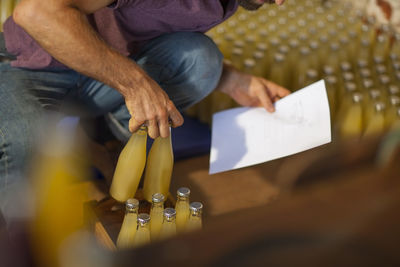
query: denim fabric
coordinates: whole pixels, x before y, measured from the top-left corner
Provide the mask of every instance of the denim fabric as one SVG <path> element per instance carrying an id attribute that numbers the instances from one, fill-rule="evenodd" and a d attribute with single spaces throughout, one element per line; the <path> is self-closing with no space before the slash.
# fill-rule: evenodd
<path id="1" fill-rule="evenodd" d="M 106 116 L 106 120 L 112 131 L 120 140 L 125 141 L 129 138 L 128 124 L 130 116 L 121 94 L 108 86 L 102 83 L 71 70 L 51 69 L 33 70 L 10 67 L 9 63 L 0 63 L 0 189 L 10 185 L 16 177 L 21 176 L 32 153 L 38 126 L 45 112 L 54 111 L 69 115 L 78 115 L 87 117 Z M 178 32 L 161 36 L 151 41 L 136 55 L 132 57 L 167 93 L 176 106 L 181 111 L 198 102 L 210 93 L 217 86 L 222 70 L 222 56 L 218 49 L 211 39 L 200 33 L 188 33 Z"/>

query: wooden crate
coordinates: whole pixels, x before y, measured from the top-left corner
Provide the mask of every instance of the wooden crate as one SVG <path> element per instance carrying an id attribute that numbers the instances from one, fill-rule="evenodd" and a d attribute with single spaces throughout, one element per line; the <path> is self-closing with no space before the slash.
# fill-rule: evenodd
<path id="1" fill-rule="evenodd" d="M 109 250 L 116 250 L 116 242 L 123 220 L 125 213 L 125 204 L 118 202 L 110 197 L 108 197 L 100 201 L 91 201 L 86 203 L 85 212 L 85 216 L 100 243 Z M 151 204 L 144 199 L 142 190 L 140 188 L 134 197 L 139 200 L 139 213 L 150 213 Z M 175 207 L 175 199 L 169 194 L 165 203 L 165 207 Z"/>

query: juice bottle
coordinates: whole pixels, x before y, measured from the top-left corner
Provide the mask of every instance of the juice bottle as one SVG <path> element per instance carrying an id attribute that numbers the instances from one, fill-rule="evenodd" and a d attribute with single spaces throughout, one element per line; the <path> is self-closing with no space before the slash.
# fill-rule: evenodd
<path id="1" fill-rule="evenodd" d="M 160 239 L 166 239 L 176 235 L 176 213 L 175 209 L 171 208 L 167 208 L 164 210 L 163 219 L 163 223 L 160 232 L 160 236 L 159 234 Z"/>
<path id="2" fill-rule="evenodd" d="M 382 94 L 380 90 L 375 89 L 371 89 L 370 91 L 369 89 L 367 96 L 364 101 L 364 119 L 367 123 L 369 121 L 374 113 L 375 105 L 378 102 L 383 100 Z"/>
<path id="3" fill-rule="evenodd" d="M 285 75 L 285 56 L 279 53 L 276 53 L 274 56 L 274 63 L 271 67 L 271 71 L 269 77 L 269 79 L 279 85 L 284 86 L 285 86 L 285 80 L 286 82 Z"/>
<path id="4" fill-rule="evenodd" d="M 128 142 L 121 152 L 118 160 L 110 190 L 110 195 L 119 202 L 124 202 L 128 199 L 134 197 L 137 189 L 145 166 L 146 158 L 147 127 L 142 126 L 137 132 L 133 133 Z"/>
<path id="5" fill-rule="evenodd" d="M 156 240 L 158 239 L 163 220 L 164 202 L 165 198 L 164 197 L 161 193 L 154 193 L 152 197 L 152 206 L 150 212 L 151 221 L 150 222 L 150 226 L 151 240 Z"/>
<path id="6" fill-rule="evenodd" d="M 0 3 L 0 31 L 2 28 L 2 23 L 4 23 L 6 19 L 10 16 L 11 16 L 13 8 L 13 0 L 2 0 Z"/>
<path id="7" fill-rule="evenodd" d="M 389 128 L 396 120 L 397 116 L 397 112 L 400 107 L 400 96 L 396 95 L 391 95 L 389 98 L 389 106 L 386 115 L 386 124 Z"/>
<path id="8" fill-rule="evenodd" d="M 169 189 L 171 178 L 174 160 L 171 138 L 171 133 L 167 138 L 159 137 L 155 139 L 150 150 L 146 166 L 145 177 L 143 189 L 144 197 L 148 202 L 151 202 L 153 194 L 160 193 L 167 197 L 169 193 Z"/>
<path id="9" fill-rule="evenodd" d="M 353 138 L 360 139 L 363 129 L 363 114 L 361 102 L 362 100 L 362 94 L 358 93 L 354 93 L 352 97 L 352 104 L 347 110 L 342 119 L 339 129 L 340 136 L 343 138 Z"/>
<path id="10" fill-rule="evenodd" d="M 149 226 L 150 218 L 149 214 L 143 213 L 142 213 L 138 215 L 137 222 L 137 229 L 133 242 L 133 247 L 139 247 L 147 244 L 151 242 L 150 235 L 150 231 Z"/>
<path id="11" fill-rule="evenodd" d="M 193 231 L 202 229 L 202 213 L 203 207 L 202 203 L 198 202 L 192 202 L 190 205 L 190 213 L 187 225 L 187 230 L 189 231 Z"/>
<path id="12" fill-rule="evenodd" d="M 374 112 L 371 117 L 369 121 L 367 121 L 366 128 L 364 134 L 364 136 L 377 135 L 383 133 L 385 129 L 385 104 L 382 102 L 376 102 L 374 106 Z"/>
<path id="13" fill-rule="evenodd" d="M 189 217 L 189 200 L 190 192 L 189 188 L 183 187 L 182 187 L 177 190 L 177 201 L 175 206 L 176 214 L 176 224 L 177 230 L 178 232 L 182 232 L 185 230 L 187 221 Z"/>
<path id="14" fill-rule="evenodd" d="M 117 240 L 116 244 L 118 248 L 125 248 L 132 247 L 137 228 L 137 218 L 139 205 L 139 201 L 136 199 L 128 199 L 126 202 L 125 206 L 126 208 L 125 215 Z"/>
<path id="15" fill-rule="evenodd" d="M 336 117 L 336 113 L 337 99 L 336 97 L 337 93 L 337 88 L 338 84 L 337 79 L 335 76 L 327 76 L 325 79 L 326 83 L 326 87 L 329 104 L 330 108 L 331 120 L 332 123 L 334 121 Z"/>

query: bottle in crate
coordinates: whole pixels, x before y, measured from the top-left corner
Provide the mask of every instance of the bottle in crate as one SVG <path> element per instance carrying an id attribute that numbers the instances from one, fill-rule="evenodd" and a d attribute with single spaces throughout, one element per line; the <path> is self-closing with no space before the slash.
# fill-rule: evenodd
<path id="1" fill-rule="evenodd" d="M 186 226 L 189 216 L 189 200 L 190 192 L 189 188 L 183 187 L 182 187 L 177 190 L 177 201 L 175 206 L 176 214 L 176 227 L 178 232 L 182 232 L 185 230 Z"/>
<path id="2" fill-rule="evenodd" d="M 389 96 L 389 104 L 386 115 L 386 125 L 387 127 L 391 127 L 391 125 L 393 125 L 397 118 L 397 112 L 400 107 L 400 96 L 398 95 L 393 95 Z"/>
<path id="3" fill-rule="evenodd" d="M 150 243 L 151 239 L 150 234 L 150 218 L 149 214 L 145 213 L 142 213 L 138 215 L 137 224 L 137 230 L 134 239 L 133 243 L 133 247 L 139 247 Z"/>
<path id="4" fill-rule="evenodd" d="M 385 104 L 382 102 L 376 102 L 374 105 L 374 111 L 371 117 L 366 123 L 365 132 L 364 131 L 364 136 L 377 135 L 383 133 L 385 130 Z"/>
<path id="5" fill-rule="evenodd" d="M 147 127 L 142 126 L 137 132 L 133 133 L 128 142 L 120 153 L 114 174 L 113 180 L 110 189 L 110 195 L 119 202 L 124 202 L 128 199 L 134 197 L 137 189 L 145 166 L 146 158 Z"/>
<path id="6" fill-rule="evenodd" d="M 152 203 L 152 196 L 156 193 L 161 193 L 163 196 L 168 197 L 171 179 L 174 160 L 171 137 L 171 127 L 169 136 L 165 138 L 161 137 L 155 139 L 149 152 L 145 173 L 143 189 L 144 197 L 148 202 Z"/>
<path id="7" fill-rule="evenodd" d="M 164 210 L 163 217 L 163 223 L 160 232 L 160 236 L 159 234 L 160 239 L 166 239 L 176 235 L 176 213 L 175 209 L 171 208 L 167 208 Z"/>
<path id="8" fill-rule="evenodd" d="M 154 193 L 152 197 L 152 204 L 150 212 L 150 219 L 151 217 L 150 226 L 150 232 L 151 240 L 153 241 L 158 239 L 162 224 L 163 220 L 164 203 L 165 199 L 164 195 L 160 193 Z"/>
<path id="9" fill-rule="evenodd" d="M 190 213 L 187 225 L 187 230 L 189 231 L 193 231 L 202 229 L 202 215 L 203 207 L 202 203 L 198 202 L 192 202 L 190 205 Z"/>
<path id="10" fill-rule="evenodd" d="M 136 199 L 129 199 L 126 201 L 125 208 L 125 214 L 123 222 L 117 240 L 116 244 L 118 248 L 128 248 L 133 246 L 133 243 L 137 228 L 137 221 L 138 215 L 139 201 Z"/>
<path id="11" fill-rule="evenodd" d="M 359 139 L 363 132 L 363 119 L 362 98 L 362 94 L 358 93 L 353 93 L 352 98 L 352 103 L 348 109 L 344 113 L 342 118 L 338 121 L 339 125 L 339 133 L 342 138 L 350 138 Z"/>

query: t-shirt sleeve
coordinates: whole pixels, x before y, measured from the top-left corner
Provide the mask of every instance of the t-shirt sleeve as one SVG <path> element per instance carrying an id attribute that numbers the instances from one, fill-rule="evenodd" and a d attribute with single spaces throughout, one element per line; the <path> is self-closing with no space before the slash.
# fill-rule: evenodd
<path id="1" fill-rule="evenodd" d="M 109 5 L 110 8 L 117 9 L 123 7 L 131 6 L 137 2 L 139 1 L 137 0 L 116 0 L 115 2 Z"/>

